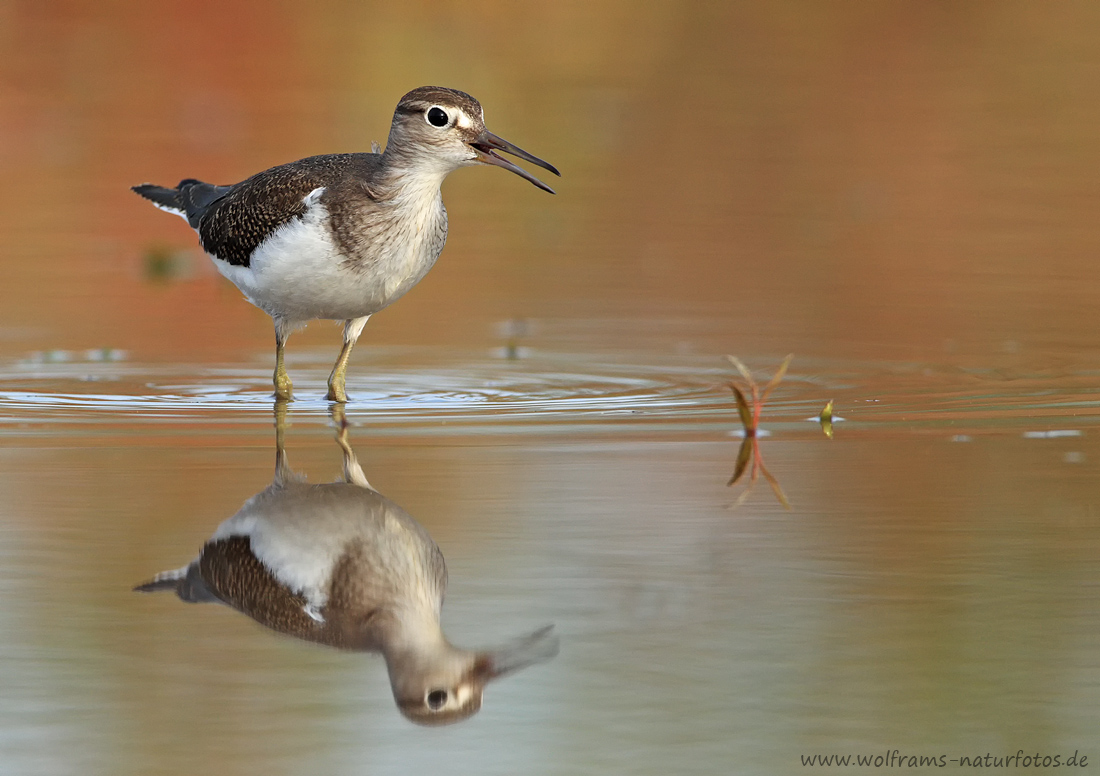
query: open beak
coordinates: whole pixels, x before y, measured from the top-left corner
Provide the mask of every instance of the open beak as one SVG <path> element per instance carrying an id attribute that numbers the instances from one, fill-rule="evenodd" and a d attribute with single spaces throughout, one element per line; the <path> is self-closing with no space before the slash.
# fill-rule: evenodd
<path id="1" fill-rule="evenodd" d="M 532 665 L 550 660 L 557 655 L 559 647 L 559 639 L 552 631 L 553 625 L 542 628 L 493 651 L 481 654 L 477 671 L 483 682 L 510 674 Z"/>
<path id="2" fill-rule="evenodd" d="M 477 152 L 477 159 L 482 163 L 498 166 L 508 170 L 527 180 L 539 188 L 552 194 L 556 192 L 522 168 L 498 155 L 497 151 L 507 153 L 529 162 L 547 170 L 560 177 L 561 173 L 551 164 L 523 150 L 484 129 L 473 142 L 469 143 Z"/>

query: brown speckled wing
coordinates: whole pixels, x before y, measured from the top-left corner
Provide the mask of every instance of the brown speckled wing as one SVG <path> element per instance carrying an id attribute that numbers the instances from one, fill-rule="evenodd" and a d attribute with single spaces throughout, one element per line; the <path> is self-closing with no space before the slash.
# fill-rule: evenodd
<path id="1" fill-rule="evenodd" d="M 232 536 L 205 544 L 199 560 L 199 572 L 207 588 L 223 602 L 275 631 L 303 639 L 339 647 L 343 645 L 339 634 L 330 622 L 320 623 L 305 613 L 306 599 L 283 585 L 252 552 L 250 539 L 245 536 Z"/>
<path id="2" fill-rule="evenodd" d="M 318 188 L 346 187 L 355 182 L 369 180 L 380 163 L 376 154 L 336 154 L 310 157 L 261 172 L 232 187 L 216 187 L 200 182 L 189 182 L 190 190 L 181 184 L 180 196 L 199 201 L 205 191 L 202 187 L 212 190 L 223 189 L 228 192 L 214 198 L 199 212 L 188 209 L 188 218 L 194 223 L 197 215 L 197 228 L 203 248 L 206 252 L 230 264 L 247 267 L 256 248 L 278 228 L 303 215 L 305 211 L 303 200 L 310 192 Z M 367 194 L 366 187 L 362 186 L 363 196 Z"/>

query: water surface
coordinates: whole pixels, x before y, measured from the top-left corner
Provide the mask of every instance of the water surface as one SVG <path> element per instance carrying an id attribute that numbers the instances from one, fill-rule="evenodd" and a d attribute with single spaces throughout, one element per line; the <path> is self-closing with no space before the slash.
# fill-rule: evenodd
<path id="1" fill-rule="evenodd" d="M 303 19 L 297 6 L 229 4 L 219 16 L 125 2 L 96 12 L 15 4 L 0 12 L 0 157 L 13 184 L 0 192 L 4 305 L 0 326 L 0 770 L 12 773 L 791 773 L 811 754 L 1004 755 L 1020 750 L 1100 757 L 1100 484 L 1100 349 L 1096 167 L 1098 13 L 1087 8 L 906 4 L 866 9 L 781 4 L 545 7 L 519 25 L 505 6 L 332 4 Z M 420 521 L 443 550 L 451 573 L 443 626 L 456 643 L 484 646 L 553 622 L 563 641 L 557 658 L 491 685 L 479 716 L 448 729 L 417 729 L 394 709 L 382 660 L 278 637 L 229 609 L 131 593 L 132 585 L 188 561 L 217 525 L 271 480 L 274 455 L 271 322 L 209 268 L 183 223 L 144 205 L 126 187 L 195 176 L 223 183 L 310 153 L 363 149 L 384 137 L 393 105 L 404 90 L 436 81 L 481 98 L 490 128 L 564 170 L 556 198 L 497 170 L 461 170 L 443 187 L 453 226 L 441 262 L 413 293 L 369 322 L 348 371 L 350 434 L 370 483 Z M 321 322 L 290 339 L 287 363 L 297 391 L 285 437 L 292 465 L 318 483 L 340 476 L 340 454 L 323 388 L 340 333 Z M 785 510 L 762 478 L 728 485 L 742 439 L 725 354 L 739 355 L 763 382 L 790 351 L 795 361 L 764 409 L 760 453 L 791 504 Z M 830 440 L 814 419 L 831 398 L 839 417 Z"/>

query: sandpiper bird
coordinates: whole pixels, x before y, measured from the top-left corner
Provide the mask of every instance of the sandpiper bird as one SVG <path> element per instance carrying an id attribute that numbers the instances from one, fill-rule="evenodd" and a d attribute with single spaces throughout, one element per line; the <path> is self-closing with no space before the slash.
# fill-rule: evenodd
<path id="1" fill-rule="evenodd" d="M 348 442 L 346 422 L 338 411 L 338 442 L 344 453 L 344 482 L 311 486 L 292 473 L 285 457 L 281 404 L 277 409 L 276 470 L 274 481 L 216 529 L 195 560 L 179 569 L 164 572 L 134 589 L 142 592 L 173 590 L 184 602 L 222 602 L 276 631 L 336 648 L 383 653 L 396 703 L 406 718 L 423 725 L 448 724 L 468 717 L 480 710 L 484 686 L 493 679 L 556 656 L 559 642 L 549 626 L 495 650 L 473 651 L 454 647 L 444 637 L 439 620 L 448 575 L 442 554 L 424 527 L 398 506 L 371 488 Z"/>
<path id="2" fill-rule="evenodd" d="M 497 153 L 503 151 L 561 176 L 555 167 L 487 131 L 481 104 L 467 93 L 440 87 L 421 87 L 406 94 L 397 105 L 385 152 L 320 155 L 271 168 L 235 185 L 218 186 L 187 178 L 174 189 L 144 183 L 132 189 L 158 207 L 186 218 L 219 271 L 274 320 L 276 337 L 275 396 L 290 399 L 292 386 L 282 359 L 288 334 L 315 318 L 344 321 L 344 344 L 328 381 L 328 399 L 346 403 L 345 376 L 350 352 L 369 317 L 399 299 L 429 271 L 442 251 L 447 233 L 447 215 L 439 189 L 446 176 L 459 167 L 484 163 L 505 168 L 552 194 L 552 189 Z"/>

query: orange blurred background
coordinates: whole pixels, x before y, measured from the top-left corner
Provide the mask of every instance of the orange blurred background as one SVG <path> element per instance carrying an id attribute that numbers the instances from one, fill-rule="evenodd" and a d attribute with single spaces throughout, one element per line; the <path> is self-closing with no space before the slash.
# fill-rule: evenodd
<path id="1" fill-rule="evenodd" d="M 119 1 L 105 4 L 10 2 L 0 7 L 0 159 L 8 183 L 0 191 L 3 351 L 12 357 L 39 348 L 119 347 L 147 360 L 270 359 L 270 323 L 209 267 L 188 227 L 131 195 L 129 185 L 194 177 L 227 184 L 269 166 L 316 153 L 365 149 L 384 138 L 397 97 L 413 87 L 431 82 L 467 90 L 484 102 L 490 129 L 558 165 L 565 175 L 552 198 L 497 170 L 460 171 L 444 186 L 452 233 L 440 264 L 407 299 L 372 320 L 363 344 L 481 344 L 493 342 L 492 322 L 506 318 L 695 318 L 720 323 L 722 350 L 909 358 L 1071 345 L 1095 356 L 1100 290 L 1095 269 L 1100 107 L 1099 7 L 1018 3 L 803 4 L 469 3 L 227 3 L 161 4 Z M 150 256 L 183 254 L 183 269 L 165 283 L 149 280 Z M 337 332 L 315 324 L 302 342 L 335 347 Z"/>

